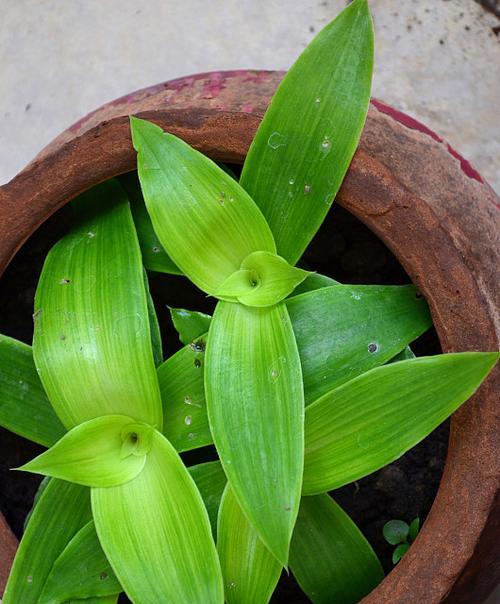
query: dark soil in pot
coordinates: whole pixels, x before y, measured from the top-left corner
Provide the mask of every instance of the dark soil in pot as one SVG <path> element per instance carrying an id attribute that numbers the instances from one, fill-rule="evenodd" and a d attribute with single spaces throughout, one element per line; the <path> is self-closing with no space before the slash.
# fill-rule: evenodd
<path id="1" fill-rule="evenodd" d="M 335 499 L 350 515 L 368 539 L 381 559 L 387 573 L 392 567 L 391 557 L 393 548 L 382 539 L 382 526 L 390 519 L 397 518 L 410 521 L 418 515 L 422 522 L 428 514 L 438 488 L 446 456 L 449 426 L 448 421 L 399 460 L 374 474 L 334 492 Z M 406 284 L 410 280 L 394 256 L 370 230 L 341 207 L 335 206 L 303 258 L 303 265 L 345 283 L 372 284 Z M 33 329 L 32 318 L 34 293 L 44 259 L 49 249 L 67 230 L 71 222 L 71 210 L 67 207 L 58 212 L 35 232 L 14 259 L 2 278 L 0 292 L 0 332 L 30 343 Z M 40 479 L 33 475 L 8 471 L 21 465 L 43 449 L 0 428 L 2 448 L 0 459 L 0 508 L 18 538 L 22 535 L 24 520 L 31 506 Z M 212 312 L 215 303 L 183 278 L 150 273 L 150 285 L 162 331 L 165 357 L 181 348 L 170 320 L 168 306 L 181 307 Z M 309 601 L 285 573 L 271 602 L 301 603 Z M 432 328 L 412 346 L 418 356 L 442 352 L 435 332 Z M 216 458 L 212 447 L 183 455 L 188 464 Z"/>

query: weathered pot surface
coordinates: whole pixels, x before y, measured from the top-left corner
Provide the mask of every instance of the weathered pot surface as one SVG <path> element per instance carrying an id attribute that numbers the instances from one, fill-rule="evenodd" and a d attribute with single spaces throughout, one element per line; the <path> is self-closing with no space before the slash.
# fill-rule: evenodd
<path id="1" fill-rule="evenodd" d="M 372 229 L 391 249 L 429 303 L 443 351 L 498 350 L 498 290 L 500 259 L 500 200 L 473 167 L 436 134 L 418 122 L 379 101 L 373 100 L 362 140 L 336 201 Z M 0 271 L 4 270 L 15 252 L 43 221 L 77 194 L 112 176 L 134 169 L 135 155 L 131 144 L 127 116 L 132 113 L 156 122 L 215 159 L 241 163 L 271 96 L 282 76 L 281 72 L 241 71 L 203 74 L 171 81 L 128 95 L 106 105 L 76 123 L 45 148 L 19 175 L 0 189 Z M 362 602 L 366 604 L 462 604 L 480 603 L 500 578 L 494 547 L 498 541 L 499 422 L 496 413 L 495 389 L 500 387 L 500 368 L 496 369 L 477 394 L 454 415 L 445 470 L 434 505 L 413 547 L 386 579 Z M 17 544 L 13 536 L 0 518 L 0 593 Z"/>

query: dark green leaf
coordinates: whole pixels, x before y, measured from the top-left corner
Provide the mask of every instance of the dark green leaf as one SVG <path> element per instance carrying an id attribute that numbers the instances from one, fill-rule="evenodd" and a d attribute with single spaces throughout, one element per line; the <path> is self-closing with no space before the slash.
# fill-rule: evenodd
<path id="1" fill-rule="evenodd" d="M 218 461 L 199 464 L 189 467 L 188 470 L 194 480 L 203 500 L 208 513 L 214 537 L 216 536 L 217 530 L 217 521 L 220 502 L 227 480 L 221 465 Z"/>
<path id="2" fill-rule="evenodd" d="M 203 376 L 205 363 L 205 337 L 201 337 L 179 351 L 171 357 L 158 368 L 158 376 L 163 403 L 164 415 L 164 421 L 163 432 L 178 451 L 185 451 L 213 443 L 208 421 L 206 406 Z"/>
<path id="3" fill-rule="evenodd" d="M 40 497 L 21 541 L 8 581 L 3 597 L 3 604 L 38 604 L 41 592 L 54 563 L 71 539 L 91 518 L 89 490 L 85 487 L 51 478 L 50 483 Z"/>
<path id="4" fill-rule="evenodd" d="M 416 356 L 408 345 L 402 351 L 395 356 L 389 361 L 390 363 L 397 362 L 404 360 L 408 360 L 411 359 L 416 358 Z"/>
<path id="5" fill-rule="evenodd" d="M 169 308 L 171 316 L 175 328 L 179 335 L 179 339 L 184 345 L 188 345 L 201 336 L 207 333 L 208 331 L 211 320 L 211 316 L 201 312 L 193 311 L 177 308 Z"/>
<path id="6" fill-rule="evenodd" d="M 335 285 L 293 297 L 286 301 L 300 354 L 303 373 L 306 405 L 332 389 L 370 369 L 386 362 L 427 329 L 432 323 L 426 302 L 421 298 L 416 298 L 414 286 L 392 286 Z"/>
<path id="7" fill-rule="evenodd" d="M 419 532 L 420 528 L 420 521 L 419 517 L 416 517 L 411 523 L 409 527 L 409 536 L 411 541 L 413 542 L 416 538 Z"/>
<path id="8" fill-rule="evenodd" d="M 396 545 L 402 543 L 406 541 L 409 533 L 409 527 L 407 523 L 400 520 L 395 519 L 389 521 L 384 525 L 383 530 L 383 535 L 385 539 L 389 544 Z"/>
<path id="9" fill-rule="evenodd" d="M 144 271 L 144 282 L 147 299 L 147 305 L 151 336 L 152 349 L 155 367 L 157 367 L 163 362 L 163 353 L 161 336 L 157 314 L 152 297 L 150 292 L 149 283 L 146 271 Z"/>
<path id="10" fill-rule="evenodd" d="M 122 589 L 101 548 L 95 529 L 94 521 L 90 521 L 74 536 L 55 562 L 44 586 L 40 600 L 44 604 L 61 604 L 73 600 L 85 600 L 91 597 L 110 596 L 120 593 Z"/>
<path id="11" fill-rule="evenodd" d="M 297 286 L 291 295 L 294 297 L 307 292 L 331 286 L 332 285 L 340 285 L 340 283 L 331 278 L 327 276 L 316 273 L 310 273 L 307 277 L 302 283 Z"/>
<path id="12" fill-rule="evenodd" d="M 417 358 L 376 368 L 329 392 L 307 408 L 305 424 L 306 438 L 303 493 L 314 494 L 332 490 L 369 474 L 398 458 L 424 438 L 473 394 L 498 360 L 498 353 L 481 353 L 468 352 Z"/>
<path id="13" fill-rule="evenodd" d="M 154 231 L 152 223 L 146 208 L 142 194 L 139 180 L 136 172 L 131 172 L 118 177 L 127 194 L 130 202 L 133 217 L 140 245 L 143 262 L 146 269 L 153 271 L 181 275 L 182 273 L 179 269 L 166 253 Z"/>
<path id="14" fill-rule="evenodd" d="M 408 546 L 410 545 L 405 543 L 397 546 L 394 551 L 392 557 L 392 561 L 394 565 L 397 564 L 404 555 L 408 550 L 410 546 Z"/>
<path id="15" fill-rule="evenodd" d="M 25 519 L 23 525 L 23 531 L 25 531 L 28 525 L 29 521 L 38 502 L 41 496 L 47 487 L 50 483 L 52 477 L 45 476 L 40 483 L 36 491 L 33 502 L 32 506 Z"/>
<path id="16" fill-rule="evenodd" d="M 384 577 L 382 566 L 370 545 L 351 519 L 328 494 L 311 497 L 303 497 L 292 541 L 290 556 L 290 567 L 301 588 L 315 604 L 355 604 L 375 587 Z"/>
<path id="17" fill-rule="evenodd" d="M 286 75 L 275 94 L 253 141 L 245 161 L 240 182 L 262 210 L 274 235 L 279 254 L 292 264 L 297 261 L 321 224 L 336 195 L 357 146 L 368 110 L 373 60 L 373 37 L 372 24 L 366 0 L 355 0 L 331 23 L 324 28 L 307 47 Z"/>
<path id="18" fill-rule="evenodd" d="M 65 433 L 65 429 L 56 415 L 45 393 L 34 364 L 31 347 L 10 337 L 0 335 L 0 425 L 26 438 L 45 446 L 50 446 Z"/>

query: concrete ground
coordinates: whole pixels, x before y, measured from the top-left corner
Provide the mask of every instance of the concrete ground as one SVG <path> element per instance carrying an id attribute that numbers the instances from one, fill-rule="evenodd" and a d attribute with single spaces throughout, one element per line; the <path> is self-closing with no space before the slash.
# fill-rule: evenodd
<path id="1" fill-rule="evenodd" d="M 307 43 L 348 1 L 342 0 L 157 0 L 0 0 L 0 183 L 9 180 L 51 139 L 77 119 L 103 103 L 133 90 L 182 75 L 214 69 L 253 68 L 287 68 Z M 498 28 L 500 20 L 473 0 L 370 0 L 376 28 L 376 64 L 373 93 L 423 121 L 447 139 L 500 191 L 500 41 Z"/>

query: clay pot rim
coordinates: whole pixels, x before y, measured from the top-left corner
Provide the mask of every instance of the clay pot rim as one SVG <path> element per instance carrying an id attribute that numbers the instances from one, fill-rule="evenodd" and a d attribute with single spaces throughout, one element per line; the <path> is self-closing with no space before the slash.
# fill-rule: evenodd
<path id="1" fill-rule="evenodd" d="M 241 163 L 269 96 L 269 86 L 259 92 L 259 74 L 274 74 L 258 71 L 202 74 L 165 83 L 133 93 L 104 106 L 72 127 L 47 147 L 33 162 L 8 184 L 0 188 L 0 213 L 2 217 L 0 252 L 0 274 L 17 250 L 39 225 L 71 198 L 101 181 L 133 169 L 134 157 L 128 130 L 128 119 L 119 111 L 131 112 L 166 127 L 215 159 Z M 362 601 L 368 604 L 424 601 L 429 604 L 445 601 L 447 594 L 461 584 L 459 576 L 474 573 L 474 549 L 480 549 L 485 523 L 483 517 L 479 526 L 457 532 L 467 546 L 458 563 L 451 564 L 455 559 L 454 543 L 445 543 L 440 556 L 450 557 L 451 576 L 437 576 L 439 565 L 434 552 L 433 534 L 452 534 L 453 519 L 443 518 L 446 530 L 439 531 L 440 518 L 435 517 L 436 501 L 421 534 L 410 552 L 380 586 Z M 382 218 L 394 208 L 373 208 L 367 195 L 384 186 L 397 190 L 394 203 L 400 210 L 402 206 L 398 187 L 407 192 L 381 163 L 360 147 L 338 198 L 338 202 L 368 225 L 391 249 L 429 301 L 445 349 L 453 349 L 455 344 L 442 323 L 442 302 L 427 281 L 427 275 L 422 275 L 412 263 L 415 259 L 402 256 L 401 241 Z M 240 87 L 249 73 L 256 77 L 255 106 L 249 112 L 230 96 L 225 100 L 228 106 L 218 107 L 211 102 L 196 101 L 190 105 L 179 102 L 165 105 L 162 92 L 194 87 L 200 79 L 225 85 L 214 98 L 222 98 L 233 78 Z M 482 434 L 482 427 L 472 426 L 476 414 L 468 404 L 467 409 L 460 413 L 461 420 L 453 419 L 454 433 L 478 443 L 491 443 L 491 425 Z M 415 224 L 423 230 L 416 237 L 425 235 L 425 222 L 442 221 L 431 206 L 411 191 L 409 195 L 419 208 L 401 228 L 412 230 Z M 438 143 L 443 141 L 423 125 L 382 103 L 375 101 L 376 108 L 398 122 L 394 127 L 401 129 L 409 128 L 424 134 Z M 455 483 L 450 481 L 451 465 L 448 459 L 443 480 L 436 498 L 441 500 L 441 519 L 444 500 Z M 459 159 L 461 169 L 467 177 L 483 184 L 479 174 L 448 145 L 451 156 Z M 415 576 L 430 583 L 424 597 L 408 590 Z M 491 392 L 482 387 L 480 393 L 474 397 L 475 405 L 492 406 Z M 492 493 L 497 489 L 492 487 L 476 496 L 487 511 L 492 508 Z M 449 453 L 462 459 L 461 443 L 454 440 L 453 429 Z M 452 237 L 443 236 L 448 253 L 454 253 Z M 477 310 L 489 320 L 488 300 Z M 485 197 L 492 197 L 491 189 L 483 183 Z M 484 337 L 485 349 L 491 348 L 492 340 Z M 464 349 L 475 348 L 472 340 L 464 343 Z M 465 490 L 469 488 L 466 480 L 460 483 Z M 280 76 L 275 74 L 272 88 Z"/>

